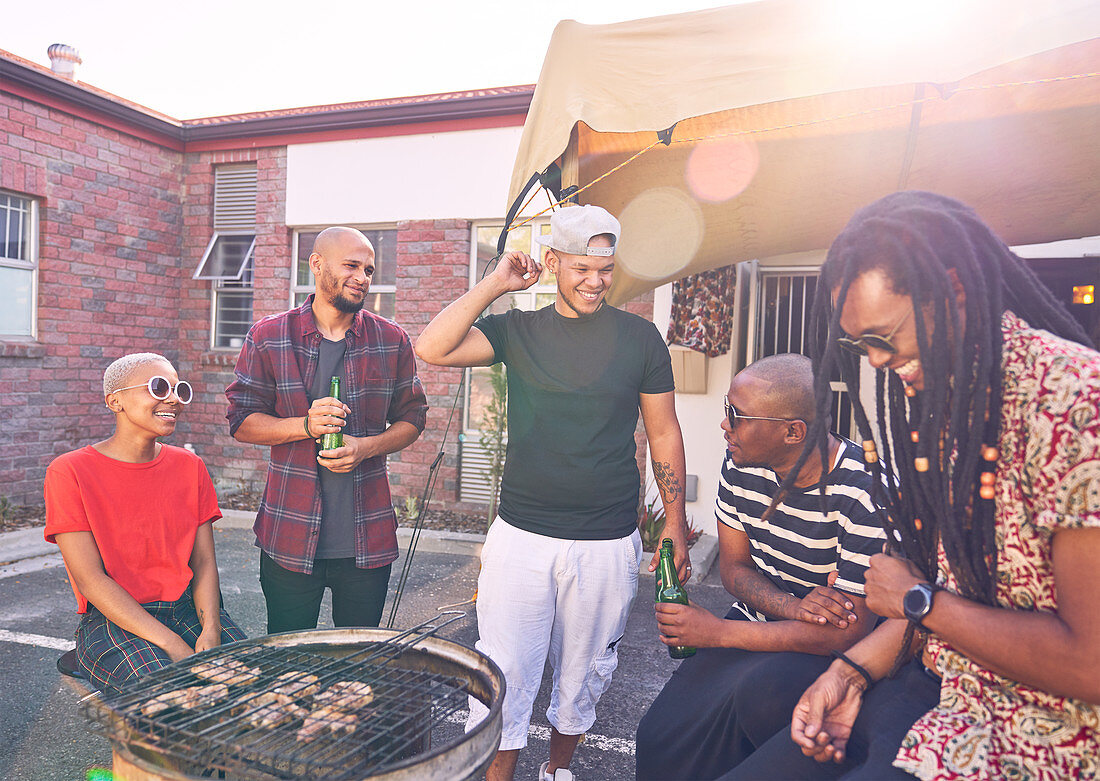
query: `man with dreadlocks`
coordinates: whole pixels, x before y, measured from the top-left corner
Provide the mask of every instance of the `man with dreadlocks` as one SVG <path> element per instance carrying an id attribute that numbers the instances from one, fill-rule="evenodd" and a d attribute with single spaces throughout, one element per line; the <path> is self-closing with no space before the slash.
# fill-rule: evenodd
<path id="1" fill-rule="evenodd" d="M 866 453 L 882 473 L 891 551 L 873 557 L 866 581 L 867 604 L 888 620 L 834 663 L 804 694 L 793 712 L 790 738 L 780 733 L 727 778 L 988 778 L 1055 779 L 1100 777 L 1100 462 L 1100 359 L 1082 330 L 1022 262 L 961 202 L 926 192 L 902 192 L 888 196 L 858 212 L 830 249 L 814 306 L 818 410 L 828 404 L 828 380 L 839 371 L 849 385 Z M 859 402 L 859 358 L 843 348 L 864 354 L 876 373 L 874 428 Z M 826 440 L 820 424 L 809 437 L 818 447 Z"/>

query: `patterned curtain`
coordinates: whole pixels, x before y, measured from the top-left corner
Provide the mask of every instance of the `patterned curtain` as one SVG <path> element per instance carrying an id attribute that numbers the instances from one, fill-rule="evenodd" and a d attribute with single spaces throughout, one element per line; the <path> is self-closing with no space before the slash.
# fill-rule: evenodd
<path id="1" fill-rule="evenodd" d="M 722 268 L 690 276 L 673 283 L 672 310 L 667 336 L 668 343 L 683 346 L 714 357 L 727 353 L 730 346 L 736 276 L 734 264 Z"/>

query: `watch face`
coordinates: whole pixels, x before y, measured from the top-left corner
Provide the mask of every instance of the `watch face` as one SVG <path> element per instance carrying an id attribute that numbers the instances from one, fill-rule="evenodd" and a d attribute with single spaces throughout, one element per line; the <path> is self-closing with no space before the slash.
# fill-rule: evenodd
<path id="1" fill-rule="evenodd" d="M 910 620 L 918 621 L 931 610 L 931 589 L 927 584 L 921 583 L 908 590 L 903 597 L 903 611 Z"/>

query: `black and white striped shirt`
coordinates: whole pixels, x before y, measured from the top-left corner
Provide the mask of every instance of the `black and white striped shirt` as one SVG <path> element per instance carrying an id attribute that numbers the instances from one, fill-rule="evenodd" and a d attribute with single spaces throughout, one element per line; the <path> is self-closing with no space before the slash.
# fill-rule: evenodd
<path id="1" fill-rule="evenodd" d="M 727 455 L 723 464 L 716 505 L 716 515 L 719 522 L 749 535 L 752 561 L 779 588 L 802 599 L 816 586 L 825 586 L 830 572 L 837 570 L 836 589 L 864 596 L 864 579 L 870 556 L 881 551 L 885 536 L 880 519 L 869 493 L 873 478 L 866 468 L 860 449 L 851 441 L 841 438 L 842 445 L 830 474 L 823 516 L 819 485 L 792 489 L 766 524 L 759 520 L 780 487 L 775 471 L 758 467 L 738 468 Z M 764 615 L 736 601 L 734 606 L 752 620 L 767 620 Z"/>

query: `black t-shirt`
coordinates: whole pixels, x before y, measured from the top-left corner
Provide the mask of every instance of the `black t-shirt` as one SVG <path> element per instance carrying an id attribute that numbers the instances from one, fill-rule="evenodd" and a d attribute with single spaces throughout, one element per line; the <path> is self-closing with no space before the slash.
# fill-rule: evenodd
<path id="1" fill-rule="evenodd" d="M 508 365 L 508 441 L 499 512 L 508 523 L 535 533 L 563 539 L 613 539 L 626 536 L 636 528 L 640 484 L 634 436 L 639 414 L 639 393 L 659 394 L 675 390 L 669 352 L 653 323 L 605 304 L 590 317 L 566 318 L 551 305 L 535 312 L 515 311 L 485 317 L 475 324 L 492 344 L 496 359 Z"/>

